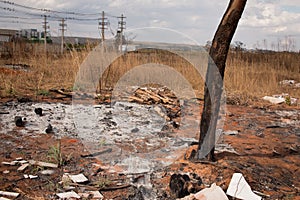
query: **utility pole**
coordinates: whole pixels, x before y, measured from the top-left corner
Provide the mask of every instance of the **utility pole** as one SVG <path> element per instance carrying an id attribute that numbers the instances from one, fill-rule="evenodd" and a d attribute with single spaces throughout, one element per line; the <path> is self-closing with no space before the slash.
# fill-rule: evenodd
<path id="1" fill-rule="evenodd" d="M 119 18 L 118 27 L 118 31 L 120 38 L 120 51 L 122 51 L 123 39 L 123 30 L 126 29 L 126 22 L 124 21 L 126 17 L 122 16 L 124 15 L 122 13 L 121 17 L 117 17 Z"/>
<path id="2" fill-rule="evenodd" d="M 62 31 L 61 40 L 61 54 L 63 54 L 64 48 L 64 33 L 66 30 L 66 28 L 67 24 L 65 24 L 65 20 L 63 17 L 61 20 L 61 23 L 58 25 L 62 27 L 61 28 L 60 30 Z"/>
<path id="3" fill-rule="evenodd" d="M 99 20 L 99 29 L 101 29 L 101 34 L 102 42 L 104 42 L 105 38 L 105 31 L 107 28 L 108 23 L 107 21 L 107 17 L 106 19 L 105 14 L 103 10 L 102 12 L 102 16 Z"/>
<path id="4" fill-rule="evenodd" d="M 45 14 L 44 16 L 44 20 L 43 24 L 44 32 L 44 52 L 46 55 L 47 51 L 47 32 L 49 31 L 47 31 L 50 27 L 46 24 L 48 24 L 47 20 L 47 16 Z"/>

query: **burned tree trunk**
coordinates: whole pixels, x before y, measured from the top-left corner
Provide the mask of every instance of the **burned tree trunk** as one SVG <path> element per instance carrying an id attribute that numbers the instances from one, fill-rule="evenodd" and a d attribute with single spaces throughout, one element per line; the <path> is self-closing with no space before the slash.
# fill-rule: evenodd
<path id="1" fill-rule="evenodd" d="M 229 4 L 225 13 L 219 25 L 214 37 L 209 53 L 211 59 L 209 59 L 204 92 L 204 106 L 202 115 L 201 119 L 200 130 L 200 136 L 198 150 L 197 155 L 197 159 L 201 159 L 205 158 L 213 162 L 214 158 L 215 135 L 219 112 L 220 106 L 221 97 L 223 90 L 223 81 L 226 63 L 227 56 L 231 41 L 236 29 L 246 4 L 247 0 L 230 0 Z"/>

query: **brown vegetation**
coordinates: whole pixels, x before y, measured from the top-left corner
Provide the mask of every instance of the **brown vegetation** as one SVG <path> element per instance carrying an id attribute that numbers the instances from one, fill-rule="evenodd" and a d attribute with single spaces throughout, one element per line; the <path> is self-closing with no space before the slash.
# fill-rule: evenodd
<path id="1" fill-rule="evenodd" d="M 225 88 L 228 99 L 230 102 L 243 104 L 260 98 L 265 95 L 288 93 L 293 97 L 300 98 L 300 90 L 280 85 L 279 82 L 285 79 L 293 79 L 298 83 L 300 80 L 300 68 L 299 64 L 300 56 L 298 53 L 288 52 L 266 52 L 232 51 L 229 55 L 227 61 L 227 67 L 225 73 Z M 0 93 L 1 97 L 17 97 L 24 96 L 37 97 L 40 95 L 47 95 L 50 89 L 58 89 L 73 90 L 73 86 L 76 74 L 81 64 L 87 56 L 91 49 L 86 49 L 79 52 L 74 50 L 68 52 L 63 55 L 44 55 L 25 53 L 21 56 L 17 56 L 0 60 L 0 76 L 1 80 L 0 89 Z M 135 66 L 145 63 L 150 59 L 151 62 L 155 61 L 162 64 L 169 65 L 185 76 L 192 85 L 197 91 L 196 93 L 198 97 L 203 98 L 203 81 L 200 77 L 195 75 L 195 71 L 186 61 L 171 54 L 169 59 L 161 61 L 158 52 L 154 52 L 146 61 L 140 59 L 146 59 L 134 54 L 128 54 L 111 64 L 110 68 L 104 73 L 102 82 L 107 87 L 111 87 L 122 75 Z M 25 64 L 29 66 L 28 71 L 14 70 L 1 67 L 6 64 Z"/>

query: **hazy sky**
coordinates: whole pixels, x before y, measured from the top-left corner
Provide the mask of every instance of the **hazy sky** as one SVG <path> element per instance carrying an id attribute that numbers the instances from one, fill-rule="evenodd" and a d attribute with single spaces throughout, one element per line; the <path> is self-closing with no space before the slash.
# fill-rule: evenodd
<path id="1" fill-rule="evenodd" d="M 182 33 L 190 37 L 202 45 L 213 38 L 214 33 L 227 6 L 229 0 L 125 0 L 45 0 L 41 1 L 33 0 L 12 0 L 11 2 L 35 8 L 48 9 L 56 11 L 62 11 L 83 13 L 87 14 L 96 13 L 100 13 L 98 15 L 77 15 L 58 13 L 44 12 L 37 10 L 16 6 L 0 1 L 0 28 L 12 28 L 16 29 L 25 28 L 36 28 L 42 31 L 42 18 L 40 15 L 45 13 L 54 17 L 68 17 L 66 35 L 79 36 L 100 37 L 97 18 L 101 17 L 100 12 L 105 11 L 110 24 L 105 33 L 106 37 L 111 37 L 116 32 L 118 20 L 117 16 L 124 14 L 126 17 L 126 31 L 133 28 L 154 27 L 159 27 L 171 29 Z M 247 46 L 247 48 L 265 48 L 274 49 L 288 47 L 298 51 L 300 48 L 300 2 L 297 0 L 248 0 L 245 11 L 243 15 L 233 41 L 243 41 Z M 59 23 L 57 18 L 49 19 L 51 35 L 58 36 L 61 34 L 59 30 Z M 160 39 L 170 39 L 167 35 L 161 34 Z M 72 17 L 79 19 L 92 19 L 90 20 L 71 20 Z M 7 8 L 15 10 L 8 11 Z"/>

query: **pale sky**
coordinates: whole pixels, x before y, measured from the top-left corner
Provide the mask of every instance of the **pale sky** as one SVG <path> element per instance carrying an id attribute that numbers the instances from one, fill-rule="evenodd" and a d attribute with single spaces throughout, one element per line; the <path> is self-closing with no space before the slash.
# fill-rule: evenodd
<path id="1" fill-rule="evenodd" d="M 104 34 L 108 38 L 115 34 L 118 24 L 118 18 L 122 13 L 126 18 L 126 31 L 134 28 L 153 27 L 158 27 L 170 29 L 184 34 L 196 41 L 201 45 L 212 39 L 217 27 L 226 8 L 229 0 L 131 0 L 46 0 L 42 1 L 32 0 L 14 0 L 8 1 L 21 5 L 31 7 L 27 8 L 6 3 L 6 1 L 0 0 L 0 28 L 12 28 L 16 29 L 27 28 L 35 28 L 42 31 L 42 23 L 43 19 L 41 15 L 45 14 L 53 16 L 49 20 L 51 36 L 60 36 L 59 23 L 58 18 L 67 17 L 67 28 L 66 35 L 77 36 L 100 37 L 97 18 L 101 17 L 100 13 L 104 11 L 110 23 L 110 25 Z M 265 48 L 277 50 L 277 48 L 292 48 L 297 51 L 300 50 L 300 2 L 297 0 L 248 0 L 246 7 L 233 41 L 241 41 L 246 44 L 246 48 Z M 37 9 L 47 9 L 55 11 L 72 12 L 89 14 L 98 13 L 94 15 L 77 15 L 61 13 L 45 12 Z M 158 36 L 163 40 L 169 38 L 163 34 Z M 70 18 L 82 19 L 76 20 Z"/>

